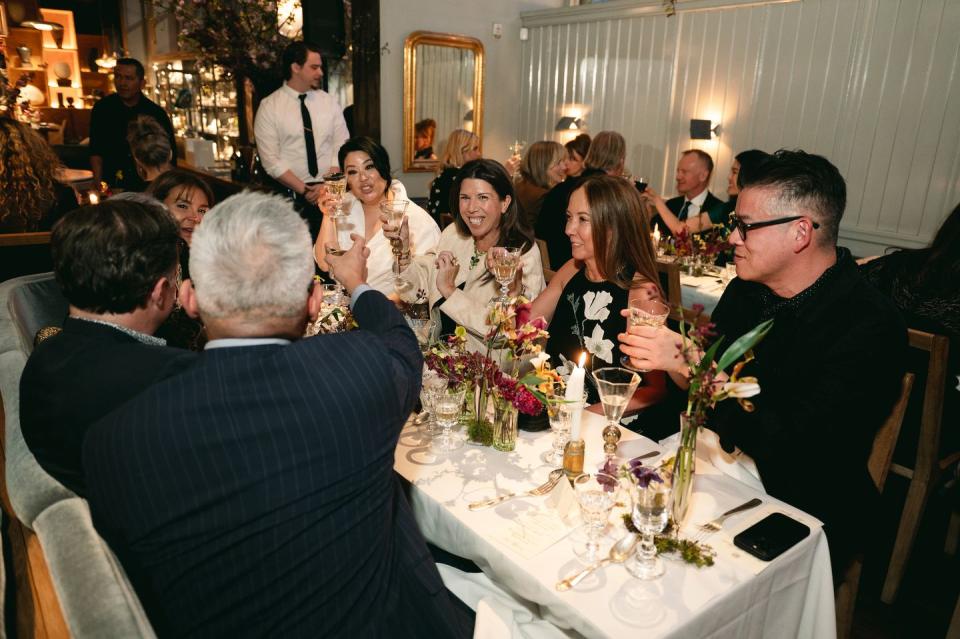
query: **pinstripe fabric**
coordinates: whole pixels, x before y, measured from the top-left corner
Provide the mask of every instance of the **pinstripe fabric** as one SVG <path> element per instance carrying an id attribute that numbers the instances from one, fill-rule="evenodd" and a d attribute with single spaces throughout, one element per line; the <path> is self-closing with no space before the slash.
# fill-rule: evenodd
<path id="1" fill-rule="evenodd" d="M 318 337 L 289 344 L 216 349 L 204 352 L 195 367 L 156 386 L 97 424 L 83 444 L 88 491 L 95 524 L 117 553 L 145 601 L 149 615 L 161 634 L 180 636 L 384 636 L 449 635 L 451 604 L 393 471 L 394 450 L 404 420 L 412 408 L 419 389 L 421 359 L 415 339 L 396 310 L 379 292 L 361 294 L 353 311 L 363 331 Z"/>

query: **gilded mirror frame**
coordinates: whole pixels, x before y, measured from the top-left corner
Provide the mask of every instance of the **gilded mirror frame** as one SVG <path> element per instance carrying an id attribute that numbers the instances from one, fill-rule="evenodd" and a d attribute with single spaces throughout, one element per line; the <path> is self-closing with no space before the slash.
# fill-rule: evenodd
<path id="1" fill-rule="evenodd" d="M 414 160 L 414 129 L 416 113 L 417 58 L 416 47 L 420 45 L 430 45 L 471 50 L 474 54 L 473 105 L 473 131 L 480 140 L 481 152 L 483 141 L 483 93 L 484 49 L 481 41 L 471 37 L 424 31 L 417 31 L 410 34 L 405 41 L 404 50 L 404 117 L 403 136 L 404 160 L 403 164 L 405 172 L 434 172 L 438 165 L 438 160 Z M 442 150 L 434 149 L 438 156 Z"/>

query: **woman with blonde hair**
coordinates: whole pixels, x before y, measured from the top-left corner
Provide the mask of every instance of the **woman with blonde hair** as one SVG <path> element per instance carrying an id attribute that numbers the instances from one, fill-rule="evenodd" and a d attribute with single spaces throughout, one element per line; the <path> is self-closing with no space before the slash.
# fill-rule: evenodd
<path id="1" fill-rule="evenodd" d="M 68 212 L 78 207 L 77 197 L 73 189 L 57 181 L 57 173 L 61 167 L 60 161 L 48 143 L 26 125 L 12 119 L 0 118 L 0 233 L 17 233 L 49 230 L 58 219 Z"/>
<path id="2" fill-rule="evenodd" d="M 438 174 L 431 184 L 429 200 L 427 210 L 441 228 L 443 227 L 442 218 L 444 214 L 452 214 L 449 202 L 449 194 L 455 177 L 460 168 L 469 161 L 480 158 L 480 140 L 474 133 L 461 129 L 456 129 L 448 137 L 444 151 L 441 157 Z"/>
<path id="3" fill-rule="evenodd" d="M 545 241 L 551 269 L 557 270 L 571 258 L 570 242 L 564 232 L 564 218 L 570 196 L 580 184 L 580 180 L 591 175 L 602 175 L 621 176 L 625 162 L 626 144 L 622 135 L 613 131 L 600 131 L 591 143 L 585 161 L 586 167 L 579 178 L 571 178 L 555 186 L 545 195 L 538 220 L 535 227 L 536 237 Z"/>
<path id="4" fill-rule="evenodd" d="M 563 181 L 566 175 L 566 152 L 563 146 L 554 141 L 539 141 L 529 146 L 522 160 L 519 171 L 520 177 L 515 186 L 516 195 L 521 212 L 526 224 L 532 229 L 539 215 L 545 194 L 553 187 Z"/>
<path id="5" fill-rule="evenodd" d="M 138 174 L 148 185 L 159 176 L 172 168 L 173 151 L 166 131 L 155 118 L 145 115 L 139 115 L 136 119 L 130 122 L 127 132 L 127 140 L 134 158 Z"/>
<path id="6" fill-rule="evenodd" d="M 633 299 L 655 299 L 663 301 L 647 219 L 639 194 L 631 183 L 612 176 L 594 175 L 584 179 L 570 196 L 565 231 L 572 247 L 572 257 L 558 270 L 545 289 L 532 303 L 531 317 L 544 317 L 551 328 L 546 350 L 560 370 L 568 368 L 567 362 L 575 362 L 581 352 L 588 352 L 588 369 L 620 365 L 619 334 L 626 331 L 626 319 L 621 313 Z M 598 401 L 596 389 L 590 386 L 588 394 L 590 403 Z"/>

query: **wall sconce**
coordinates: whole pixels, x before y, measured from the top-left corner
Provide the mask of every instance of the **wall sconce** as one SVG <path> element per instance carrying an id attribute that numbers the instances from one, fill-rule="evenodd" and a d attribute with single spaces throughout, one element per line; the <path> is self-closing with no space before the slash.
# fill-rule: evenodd
<path id="1" fill-rule="evenodd" d="M 558 131 L 579 130 L 583 125 L 582 119 L 569 116 L 565 116 L 560 118 L 554 130 Z"/>
<path id="2" fill-rule="evenodd" d="M 711 140 L 713 134 L 719 135 L 720 125 L 718 122 L 715 126 L 711 120 L 697 119 L 690 119 L 690 135 L 691 139 Z"/>

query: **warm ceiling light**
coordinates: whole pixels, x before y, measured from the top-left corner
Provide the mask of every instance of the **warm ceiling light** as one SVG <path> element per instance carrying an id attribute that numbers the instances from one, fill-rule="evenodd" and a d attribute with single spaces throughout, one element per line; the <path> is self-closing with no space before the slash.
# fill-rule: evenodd
<path id="1" fill-rule="evenodd" d="M 583 121 L 579 118 L 575 118 L 571 116 L 565 116 L 560 118 L 555 128 L 556 131 L 578 130 L 583 126 Z"/>
<path id="2" fill-rule="evenodd" d="M 95 63 L 99 68 L 107 70 L 112 69 L 116 66 L 117 62 L 117 58 L 116 54 L 108 56 L 105 52 L 100 57 L 95 60 Z"/>

